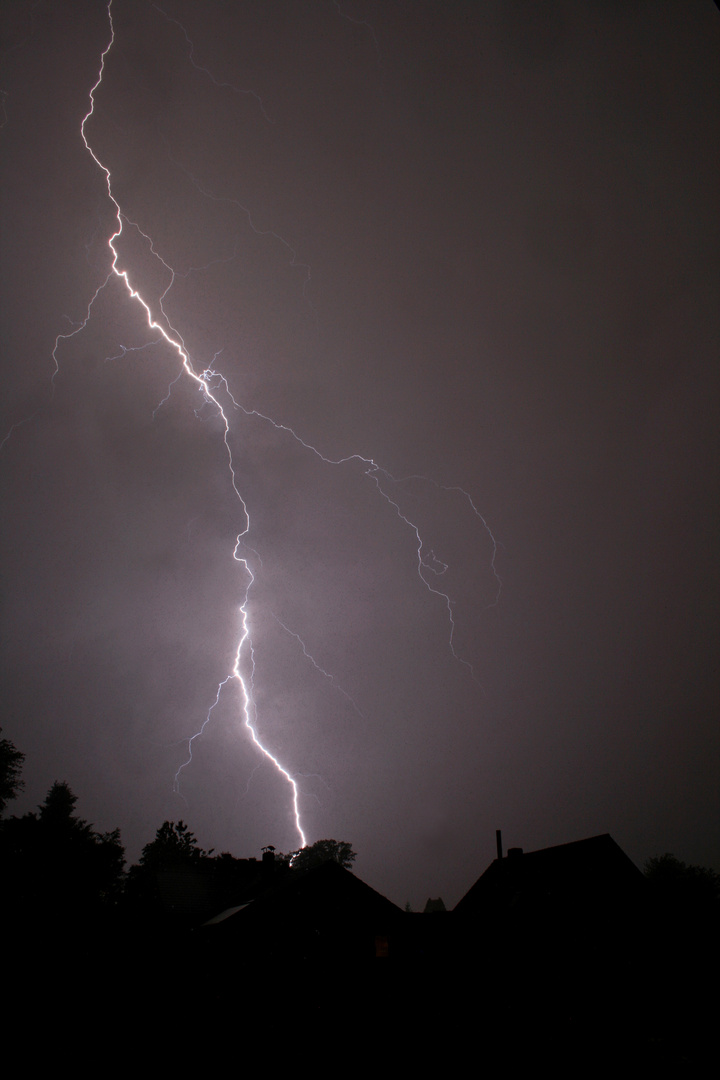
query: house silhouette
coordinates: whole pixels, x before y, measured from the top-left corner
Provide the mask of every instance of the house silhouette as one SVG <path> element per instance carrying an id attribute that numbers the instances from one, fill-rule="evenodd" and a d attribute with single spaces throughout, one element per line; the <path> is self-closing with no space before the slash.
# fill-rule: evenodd
<path id="1" fill-rule="evenodd" d="M 481 916 L 485 918 L 514 917 L 518 920 L 594 918 L 605 919 L 635 903 L 639 897 L 645 895 L 646 882 L 641 872 L 608 833 L 582 840 L 526 853 L 520 848 L 510 848 L 506 856 L 496 858 L 455 907 L 455 913 L 462 918 Z"/>

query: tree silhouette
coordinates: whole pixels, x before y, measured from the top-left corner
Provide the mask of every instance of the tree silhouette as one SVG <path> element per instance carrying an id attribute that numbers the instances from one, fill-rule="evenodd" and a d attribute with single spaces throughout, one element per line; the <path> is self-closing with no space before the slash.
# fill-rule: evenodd
<path id="1" fill-rule="evenodd" d="M 709 904 L 720 899 L 720 874 L 710 868 L 686 864 L 669 853 L 649 859 L 645 865 L 645 875 L 659 897 L 672 904 Z"/>
<path id="2" fill-rule="evenodd" d="M 197 839 L 181 819 L 178 823 L 166 821 L 158 829 L 154 840 L 143 847 L 139 865 L 145 867 L 156 867 L 162 864 L 184 862 L 188 860 L 198 860 L 212 854 L 212 850 L 206 851 L 198 846 Z"/>
<path id="3" fill-rule="evenodd" d="M 3 738 L 0 741 L 0 818 L 4 813 L 7 803 L 16 797 L 24 785 L 20 777 L 25 756 L 22 752 L 18 750 L 10 740 Z"/>
<path id="4" fill-rule="evenodd" d="M 328 839 L 324 839 L 281 857 L 287 861 L 293 870 L 304 870 L 311 869 L 328 861 L 334 861 L 346 869 L 350 869 L 356 855 L 350 843 Z"/>
<path id="5" fill-rule="evenodd" d="M 77 798 L 66 783 L 55 782 L 37 811 L 4 821 L 2 831 L 2 855 L 8 883 L 7 896 L 11 906 L 21 907 L 25 913 L 47 906 L 51 897 L 54 917 L 72 921 L 107 907 L 118 898 L 122 885 L 124 853 L 118 828 L 108 833 L 99 833 L 74 813 Z"/>
<path id="6" fill-rule="evenodd" d="M 49 826 L 49 827 L 79 833 L 88 831 L 89 827 L 85 821 L 74 816 L 74 812 L 77 798 L 67 783 L 56 781 L 49 790 L 43 803 L 38 807 L 40 820 Z"/>
<path id="7" fill-rule="evenodd" d="M 190 924 L 202 916 L 207 917 L 213 912 L 205 910 L 211 896 L 214 865 L 213 853 L 200 848 L 196 838 L 181 819 L 178 823 L 166 821 L 158 828 L 155 838 L 143 848 L 138 865 L 131 867 L 127 877 L 126 894 L 129 906 L 141 920 L 174 920 L 180 923 Z"/>

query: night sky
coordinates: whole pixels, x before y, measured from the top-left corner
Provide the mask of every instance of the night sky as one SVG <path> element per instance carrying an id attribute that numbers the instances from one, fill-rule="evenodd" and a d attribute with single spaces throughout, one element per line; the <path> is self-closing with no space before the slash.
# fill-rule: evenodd
<path id="1" fill-rule="evenodd" d="M 608 831 L 636 862 L 669 850 L 686 861 L 720 867 L 720 741 L 717 674 L 720 13 L 710 0 L 438 3 L 413 0 L 113 1 L 115 37 L 85 130 L 125 216 L 118 261 L 166 331 L 181 335 L 195 373 L 205 372 L 229 423 L 228 445 L 251 527 L 235 552 L 246 518 L 231 483 L 222 417 L 116 275 L 87 307 L 109 272 L 116 210 L 80 132 L 110 33 L 107 6 L 98 0 L 2 3 L 2 401 L 3 733 L 26 753 L 26 792 L 10 809 L 32 810 L 57 778 L 79 795 L 78 811 L 100 830 L 119 826 L 131 861 L 165 819 L 188 821 L 202 845 L 244 856 L 299 847 L 290 785 L 254 745 L 243 723 L 241 686 L 230 679 L 174 792 L 174 777 L 236 659 L 245 594 L 255 669 L 252 711 L 259 737 L 297 781 L 306 838 L 351 840 L 359 876 L 398 903 L 456 902 L 494 856 L 495 834 L 528 850 Z M 239 665 L 250 675 L 249 640 Z"/>

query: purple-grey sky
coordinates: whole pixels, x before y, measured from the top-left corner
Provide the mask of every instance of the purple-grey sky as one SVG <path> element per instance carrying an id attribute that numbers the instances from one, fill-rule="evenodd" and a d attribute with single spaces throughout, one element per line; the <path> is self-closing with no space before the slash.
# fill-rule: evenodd
<path id="1" fill-rule="evenodd" d="M 461 2 L 112 0 L 115 37 L 85 130 L 125 216 L 118 261 L 165 328 L 160 299 L 197 372 L 220 371 L 240 409 L 213 379 L 251 528 L 239 550 L 255 578 L 248 595 L 257 733 L 297 781 L 307 837 L 352 841 L 359 875 L 399 904 L 440 894 L 453 905 L 494 855 L 494 831 L 529 849 L 609 831 L 635 861 L 669 850 L 687 861 L 720 866 L 720 744 L 717 670 L 720 14 L 713 2 Z M 87 306 L 109 272 L 115 208 L 80 132 L 111 29 L 103 2 L 18 0 L 2 6 L 2 425 L 4 734 L 26 753 L 26 790 L 15 812 L 36 806 L 55 778 L 71 783 L 82 815 L 104 830 L 119 825 L 132 860 L 165 818 L 187 820 L 203 845 L 243 856 L 298 847 L 289 783 L 262 756 L 243 727 L 240 686 L 227 683 L 174 793 L 172 781 L 235 659 L 248 576 L 232 554 L 246 521 L 229 473 L 221 418 L 116 276 Z M 419 578 L 415 529 L 420 529 L 430 591 Z M 453 602 L 453 658 L 446 600 Z M 249 641 L 240 668 L 250 674 Z"/>

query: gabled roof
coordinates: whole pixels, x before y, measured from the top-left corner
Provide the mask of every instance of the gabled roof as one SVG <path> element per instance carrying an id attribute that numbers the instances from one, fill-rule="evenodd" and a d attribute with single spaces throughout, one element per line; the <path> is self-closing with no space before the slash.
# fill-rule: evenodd
<path id="1" fill-rule="evenodd" d="M 400 908 L 334 861 L 329 861 L 306 871 L 291 871 L 281 879 L 280 883 L 224 919 L 224 926 L 243 932 L 250 924 L 280 921 L 287 927 L 289 923 L 304 923 L 309 920 L 321 924 L 335 923 L 370 922 L 379 927 L 388 924 L 404 914 Z"/>
<path id="2" fill-rule="evenodd" d="M 574 906 L 580 903 L 584 906 L 604 905 L 627 899 L 645 886 L 643 875 L 608 833 L 579 841 L 526 853 L 511 849 L 507 856 L 492 863 L 456 906 L 455 911 L 462 914 L 483 914 Z"/>

